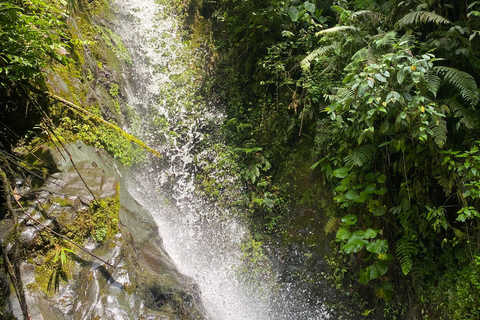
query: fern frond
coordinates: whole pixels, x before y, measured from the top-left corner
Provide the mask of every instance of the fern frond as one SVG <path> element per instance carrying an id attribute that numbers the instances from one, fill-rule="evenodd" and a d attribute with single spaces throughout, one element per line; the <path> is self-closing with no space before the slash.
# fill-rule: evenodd
<path id="1" fill-rule="evenodd" d="M 416 25 L 422 23 L 426 23 L 431 22 L 437 24 L 451 24 L 450 20 L 447 19 L 435 13 L 426 11 L 414 11 L 407 14 L 397 22 L 397 27 L 400 29 L 410 25 Z"/>
<path id="2" fill-rule="evenodd" d="M 304 71 L 305 71 L 309 70 L 312 59 L 313 60 L 320 56 L 326 55 L 329 52 L 334 50 L 336 46 L 332 44 L 332 45 L 320 47 L 316 49 L 306 56 L 301 62 L 301 66 Z"/>
<path id="3" fill-rule="evenodd" d="M 474 70 L 478 73 L 480 73 L 480 59 L 476 56 L 472 55 L 471 57 L 470 55 L 469 62 L 470 66 L 472 66 Z"/>
<path id="4" fill-rule="evenodd" d="M 440 148 L 443 147 L 446 142 L 447 138 L 447 134 L 448 130 L 447 131 L 446 121 L 442 119 L 436 124 L 432 124 L 431 128 L 430 128 L 433 134 L 433 137 L 435 142 Z"/>
<path id="5" fill-rule="evenodd" d="M 400 263 L 401 268 L 404 275 L 408 275 L 411 270 L 413 266 L 413 261 L 412 256 L 416 253 L 417 249 L 411 240 L 405 237 L 403 237 L 397 241 L 396 246 L 396 251 L 397 257 Z"/>
<path id="6" fill-rule="evenodd" d="M 446 37 L 447 31 L 445 30 L 438 30 L 431 32 L 427 34 L 427 39 L 444 38 Z"/>
<path id="7" fill-rule="evenodd" d="M 472 111 L 464 106 L 456 100 L 453 98 L 449 98 L 451 99 L 447 99 L 440 101 L 443 103 L 448 106 L 449 109 L 453 112 L 455 117 L 460 119 L 460 123 L 464 125 L 465 127 L 469 129 L 473 129 L 476 125 L 476 119 Z"/>
<path id="8" fill-rule="evenodd" d="M 343 87 L 338 91 L 337 95 L 340 100 L 342 100 L 353 99 L 355 96 L 355 91 L 353 88 L 349 87 Z"/>
<path id="9" fill-rule="evenodd" d="M 387 46 L 392 46 L 396 43 L 397 37 L 397 32 L 393 31 L 392 31 L 378 35 L 381 36 L 378 40 L 375 41 L 375 43 L 378 47 Z"/>
<path id="10" fill-rule="evenodd" d="M 359 62 L 363 62 L 369 58 L 369 48 L 365 47 L 357 51 L 351 58 L 352 62 L 345 67 L 344 70 L 347 71 L 352 71 L 358 68 Z"/>
<path id="11" fill-rule="evenodd" d="M 443 66 L 437 66 L 433 68 L 437 74 L 442 75 L 445 81 L 456 87 L 460 92 L 462 98 L 474 105 L 479 101 L 479 93 L 477 89 L 477 85 L 475 79 L 471 75 L 467 73 L 454 68 L 447 67 Z"/>
<path id="12" fill-rule="evenodd" d="M 375 24 L 379 24 L 386 20 L 386 15 L 383 14 L 379 12 L 370 10 L 363 10 L 355 12 L 351 15 L 352 20 L 353 19 L 358 20 L 362 19 L 363 20 L 367 20 L 371 21 Z"/>
<path id="13" fill-rule="evenodd" d="M 356 27 L 352 26 L 338 26 L 334 27 L 322 30 L 316 33 L 315 35 L 318 36 L 329 34 L 333 34 L 338 33 L 349 31 L 358 31 L 358 29 Z"/>
<path id="14" fill-rule="evenodd" d="M 441 80 L 440 77 L 432 73 L 427 73 L 423 78 L 425 81 L 426 86 L 429 91 L 436 97 L 438 90 L 441 84 Z"/>
<path id="15" fill-rule="evenodd" d="M 337 231 L 339 224 L 339 219 L 336 217 L 330 217 L 324 227 L 325 234 L 327 234 L 332 233 Z"/>
<path id="16" fill-rule="evenodd" d="M 352 154 L 351 154 L 344 158 L 345 165 L 350 167 L 353 166 L 361 167 L 365 165 L 371 161 L 374 157 L 376 148 L 372 145 L 361 145 L 363 146 L 359 146 L 353 150 Z"/>
<path id="17" fill-rule="evenodd" d="M 452 190 L 455 185 L 455 178 L 452 173 L 451 171 L 442 170 L 442 171 L 438 170 L 439 174 L 438 173 L 435 177 L 437 180 L 438 184 L 442 187 L 444 192 L 446 196 L 449 196 L 452 192 Z M 443 169 L 443 167 L 442 166 L 438 166 L 438 167 Z"/>

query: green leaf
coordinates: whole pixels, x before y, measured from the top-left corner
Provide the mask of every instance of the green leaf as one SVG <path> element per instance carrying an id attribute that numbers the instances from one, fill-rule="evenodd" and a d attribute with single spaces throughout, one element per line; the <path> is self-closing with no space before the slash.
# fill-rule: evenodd
<path id="1" fill-rule="evenodd" d="M 349 239 L 347 243 L 342 248 L 342 250 L 346 253 L 356 253 L 362 249 L 367 243 L 367 242 L 356 236 L 352 235 Z"/>
<path id="2" fill-rule="evenodd" d="M 368 239 L 375 238 L 377 236 L 378 232 L 378 230 L 374 230 L 374 229 L 369 228 L 365 231 L 363 239 L 364 237 L 364 239 Z"/>
<path id="3" fill-rule="evenodd" d="M 357 221 L 357 215 L 355 215 L 351 214 L 353 215 L 348 215 L 341 218 L 341 222 L 346 224 L 347 225 L 354 225 Z"/>
<path id="4" fill-rule="evenodd" d="M 332 174 L 332 175 L 337 178 L 345 178 L 348 174 L 349 168 L 347 167 L 341 167 L 343 168 L 335 169 Z"/>
<path id="5" fill-rule="evenodd" d="M 314 170 L 322 161 L 323 160 L 320 160 L 318 161 L 311 166 L 310 169 L 310 170 Z"/>
<path id="6" fill-rule="evenodd" d="M 352 200 L 355 202 L 360 203 L 361 203 L 366 201 L 369 195 L 369 194 L 365 192 L 361 192 L 359 196 Z"/>
<path id="7" fill-rule="evenodd" d="M 373 214 L 376 216 L 381 216 L 385 214 L 387 210 L 386 206 L 381 206 L 379 207 L 378 207 L 373 210 Z"/>
<path id="8" fill-rule="evenodd" d="M 315 8 L 316 10 L 315 4 L 311 3 L 307 1 L 307 2 L 304 3 L 304 6 L 307 11 L 313 14 L 315 13 Z"/>
<path id="9" fill-rule="evenodd" d="M 388 80 L 381 74 L 375 74 L 375 78 L 381 82 L 385 82 Z"/>
<path id="10" fill-rule="evenodd" d="M 383 174 L 381 175 L 377 178 L 377 180 L 379 183 L 384 183 L 386 180 L 386 175 Z"/>
<path id="11" fill-rule="evenodd" d="M 355 190 L 350 189 L 345 195 L 345 196 L 347 199 L 355 201 L 355 200 L 359 198 L 360 194 Z"/>
<path id="12" fill-rule="evenodd" d="M 349 239 L 351 235 L 350 231 L 346 228 L 340 228 L 337 232 L 335 241 L 343 241 Z"/>
<path id="13" fill-rule="evenodd" d="M 388 249 L 388 244 L 386 240 L 377 240 L 373 242 L 371 242 L 369 243 L 366 248 L 369 252 L 377 254 L 385 254 Z"/>
<path id="14" fill-rule="evenodd" d="M 405 78 L 405 74 L 404 74 L 403 70 L 400 70 L 397 74 L 397 80 L 398 84 L 402 84 Z"/>
<path id="15" fill-rule="evenodd" d="M 365 285 L 370 281 L 378 278 L 384 275 L 388 270 L 388 265 L 383 261 L 378 261 L 366 268 L 365 272 L 361 271 L 360 273 L 359 282 L 360 282 Z"/>
<path id="16" fill-rule="evenodd" d="M 296 22 L 298 20 L 299 14 L 298 10 L 296 6 L 290 6 L 287 12 L 293 22 Z"/>

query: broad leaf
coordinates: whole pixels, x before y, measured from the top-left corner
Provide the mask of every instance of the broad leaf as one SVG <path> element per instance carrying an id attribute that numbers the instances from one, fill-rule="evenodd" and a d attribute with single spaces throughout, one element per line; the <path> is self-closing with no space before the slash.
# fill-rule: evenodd
<path id="1" fill-rule="evenodd" d="M 296 22 L 298 20 L 299 14 L 297 7 L 293 6 L 290 6 L 288 10 L 288 14 L 290 17 L 292 21 Z"/>

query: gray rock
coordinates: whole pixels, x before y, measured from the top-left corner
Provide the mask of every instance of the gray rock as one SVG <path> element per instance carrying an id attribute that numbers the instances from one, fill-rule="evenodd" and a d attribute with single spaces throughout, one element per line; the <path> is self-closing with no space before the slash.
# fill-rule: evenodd
<path id="1" fill-rule="evenodd" d="M 10 320 L 11 319 L 13 320 L 12 308 L 11 303 L 9 298 L 10 292 L 10 284 L 8 278 L 5 273 L 1 270 L 0 271 L 0 319 Z"/>
<path id="2" fill-rule="evenodd" d="M 73 277 L 66 283 L 62 282 L 57 293 L 49 296 L 42 292 L 27 289 L 27 299 L 32 315 L 32 319 L 64 320 L 103 319 L 205 319 L 204 312 L 198 288 L 192 280 L 179 272 L 164 248 L 155 223 L 150 213 L 131 196 L 124 188 L 120 188 L 120 196 L 119 233 L 104 244 L 90 243 L 85 246 L 96 255 L 117 268 L 109 267 L 78 249 L 74 258 L 76 262 L 73 272 Z M 73 221 L 76 211 L 86 207 L 93 199 L 90 193 L 76 171 L 63 164 L 64 171 L 53 174 L 41 189 L 42 195 L 50 199 L 59 199 L 58 203 L 52 204 L 48 211 L 48 216 L 59 216 L 68 221 Z M 122 175 L 111 170 L 116 166 L 112 159 L 97 150 L 82 145 L 77 149 L 71 149 L 78 170 L 94 195 L 98 198 L 116 196 L 119 190 L 119 184 L 114 176 L 106 175 L 103 169 L 121 179 Z M 31 221 L 25 220 L 27 228 L 22 234 L 25 242 L 33 242 L 35 231 L 27 229 L 32 227 Z M 23 264 L 23 272 L 27 283 L 33 283 L 32 265 Z M 17 316 L 21 316 L 20 306 L 12 299 L 14 312 Z M 78 155 L 75 150 L 81 151 Z"/>

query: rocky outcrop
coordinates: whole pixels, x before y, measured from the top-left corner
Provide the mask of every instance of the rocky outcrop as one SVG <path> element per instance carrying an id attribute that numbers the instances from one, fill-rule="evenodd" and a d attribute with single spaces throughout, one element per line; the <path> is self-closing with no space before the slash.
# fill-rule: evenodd
<path id="1" fill-rule="evenodd" d="M 26 290 L 27 302 L 33 319 L 46 320 L 79 319 L 205 319 L 198 288 L 189 278 L 179 273 L 173 262 L 164 249 L 156 225 L 151 216 L 124 188 L 120 188 L 117 179 L 111 175 L 107 175 L 97 162 L 110 169 L 116 166 L 106 154 L 95 149 L 79 144 L 72 150 L 77 150 L 76 169 L 57 156 L 58 166 L 62 171 L 50 175 L 44 185 L 34 191 L 25 189 L 22 195 L 27 200 L 26 211 L 45 226 L 40 225 L 20 211 L 22 230 L 21 237 L 23 247 L 35 251 L 42 251 L 42 232 L 47 226 L 61 233 L 73 224 L 81 224 L 85 213 L 91 212 L 92 201 L 120 197 L 120 207 L 116 232 L 102 242 L 96 241 L 95 233 L 86 233 L 88 236 L 83 245 L 95 255 L 111 265 L 107 265 L 80 250 L 76 250 L 74 255 L 68 255 L 71 260 L 66 276 L 68 281 L 59 280 L 57 291 L 49 290 L 47 294 L 41 284 L 50 281 L 44 277 L 54 277 L 53 273 L 46 272 L 42 266 L 47 258 L 37 254 L 22 263 L 22 276 Z M 16 298 L 11 294 L 14 315 L 21 318 L 21 311 Z M 11 221 L 3 219 L 0 230 L 11 230 Z M 5 314 L 10 310 L 8 298 L 3 307 Z M 3 232 L 3 240 L 9 240 L 8 232 Z M 40 205 L 47 209 L 41 214 Z M 79 156 L 83 152 L 83 160 Z M 91 157 L 95 160 L 86 159 Z"/>

